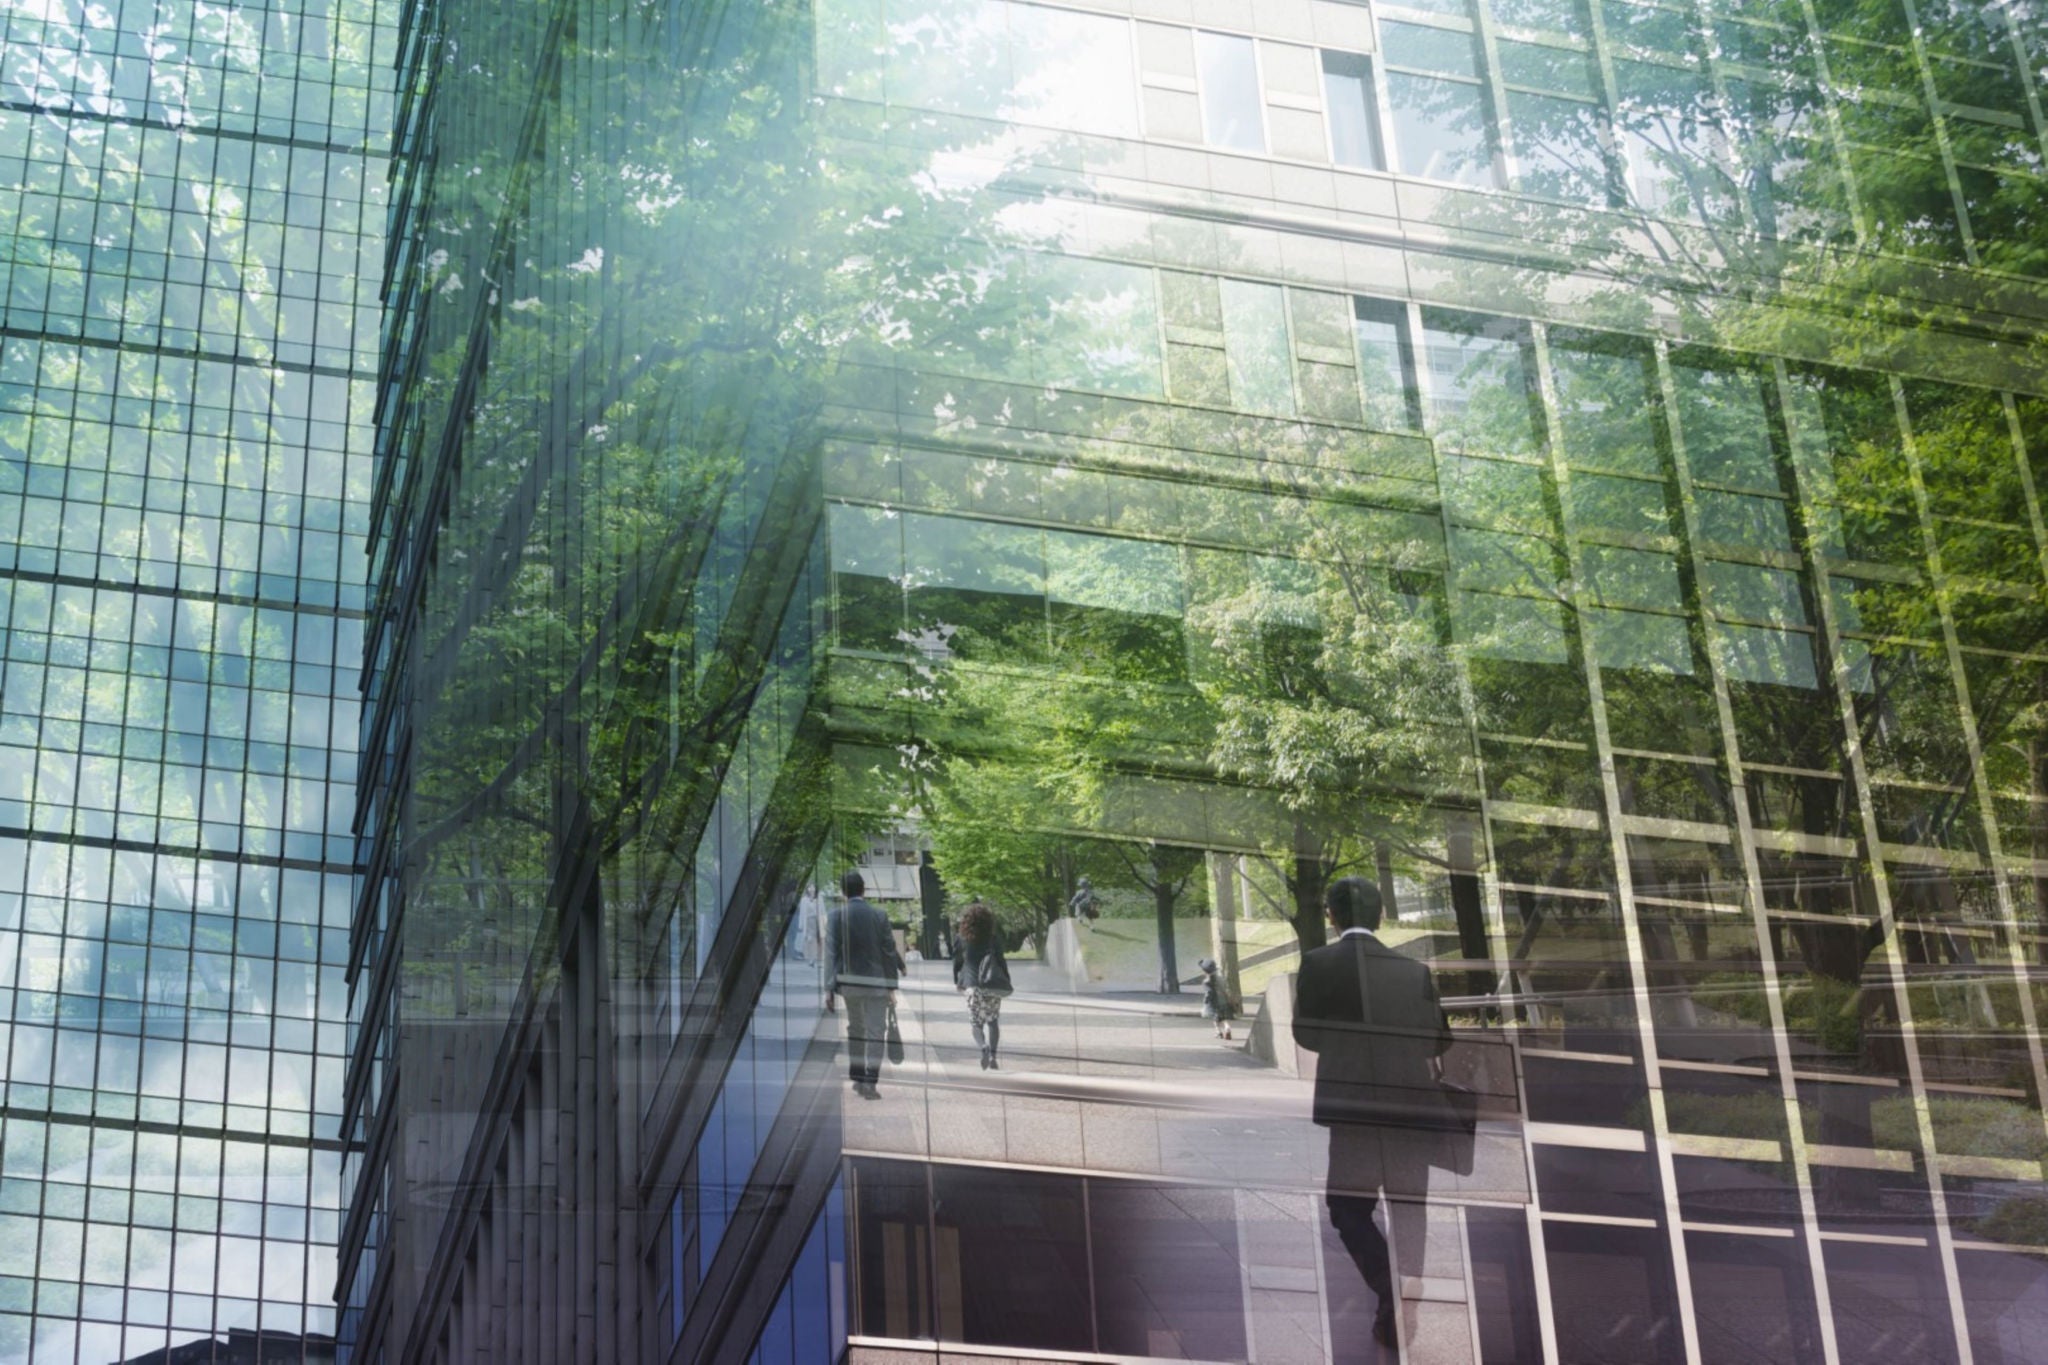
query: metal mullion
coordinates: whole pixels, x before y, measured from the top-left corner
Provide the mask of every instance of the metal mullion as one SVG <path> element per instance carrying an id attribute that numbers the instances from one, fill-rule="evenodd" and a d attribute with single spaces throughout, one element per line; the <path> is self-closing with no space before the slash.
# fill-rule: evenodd
<path id="1" fill-rule="evenodd" d="M 2048 524 L 2044 524 L 2044 518 L 2039 491 L 2033 477 L 2026 436 L 2017 411 L 2017 401 L 2010 392 L 2000 394 L 2001 401 L 2018 466 L 2020 481 L 2028 512 L 2029 523 L 2036 540 L 2038 562 L 2043 574 L 2043 582 L 2048 584 Z M 2048 443 L 2044 443 L 2043 455 L 2048 455 Z"/>
<path id="2" fill-rule="evenodd" d="M 1840 1360 L 1808 1151 L 1798 1099 L 1789 1034 L 1757 852 L 1754 821 L 1749 808 L 1728 680 L 1714 647 L 1711 624 L 1702 598 L 1700 619 L 1706 639 L 1706 662 L 1721 731 L 1737 839 L 1759 951 L 1758 959 L 1778 1067 L 1787 1137 L 1801 1213 L 1801 1238 L 1806 1248 L 1824 1361 L 1836 1365 Z M 1702 579 L 1695 495 L 1685 456 L 1684 435 L 1677 422 L 1678 402 L 1667 342 L 1658 340 L 1652 350 L 1666 433 L 1671 442 L 1673 475 L 1678 491 L 1685 555 L 1697 584 Z M 1773 373 L 1782 383 L 1783 365 L 1777 363 Z"/>
<path id="3" fill-rule="evenodd" d="M 1455 589 L 1453 585 L 1452 538 L 1448 507 L 1444 504 L 1439 483 L 1439 525 L 1445 544 L 1444 598 L 1445 626 L 1453 632 L 1452 660 L 1462 714 L 1473 718 L 1473 760 L 1480 805 L 1476 813 L 1485 866 L 1480 875 L 1480 893 L 1490 939 L 1489 966 L 1494 969 L 1497 996 L 1501 959 L 1494 957 L 1490 945 L 1506 943 L 1505 916 L 1500 904 L 1498 869 L 1486 807 L 1486 766 L 1483 751 L 1477 741 L 1478 707 L 1465 654 L 1455 647 Z M 1424 351 L 1420 304 L 1411 302 L 1404 305 L 1406 337 L 1396 336 L 1397 347 L 1405 348 L 1416 387 L 1413 403 L 1427 426 L 1429 407 L 1429 382 L 1427 358 Z M 1432 438 L 1432 466 L 1436 467 L 1436 445 Z"/>
<path id="4" fill-rule="evenodd" d="M 2033 117 L 2036 144 L 2048 155 L 2048 114 L 2044 114 L 2044 108 L 2040 85 L 2034 70 L 2034 65 L 2020 34 L 2012 7 L 2002 7 L 2008 45 L 2008 59 L 2013 62 L 2019 74 L 2029 111 Z"/>
<path id="5" fill-rule="evenodd" d="M 1959 702 L 1959 717 L 1976 789 L 1976 803 L 1990 854 L 1987 860 L 2007 942 L 2006 955 L 2014 982 L 2034 1078 L 2037 1115 L 2048 1134 L 2048 1113 L 2042 1113 L 2043 1096 L 2048 1096 L 2048 1060 L 2044 1055 L 2038 1017 L 2032 997 L 2018 919 L 2006 870 L 2001 866 L 2002 842 L 1953 611 L 1946 587 L 1916 440 L 1900 381 L 1894 378 L 1892 383 L 1912 490 L 1921 521 L 1931 581 L 1937 584 L 1936 597 L 1944 647 Z M 2040 517 L 2029 476 L 2025 483 L 2030 519 L 2039 535 Z M 2011 395 L 2002 395 L 2005 401 L 2012 432 L 2017 430 Z M 2019 445 L 2009 445 L 2008 454 L 2026 470 Z"/>
<path id="6" fill-rule="evenodd" d="M 1523 1157 L 1527 1198 L 1525 1221 L 1530 1247 L 1532 1280 L 1544 1365 L 1560 1365 L 1556 1325 L 1543 1232 L 1544 1224 L 1532 1144 L 1524 1138 L 1519 1144 Z M 1427 431 L 1434 426 L 1431 404 L 1431 373 L 1420 304 L 1411 300 L 1403 304 L 1407 345 L 1412 359 L 1417 413 Z M 1489 867 L 1480 887 L 1484 898 L 1490 890 L 1493 901 L 1487 911 L 1490 930 L 1497 931 L 1505 942 L 1504 914 L 1498 905 L 1499 888 L 1489 821 L 1485 817 L 1484 761 L 1475 739 L 1474 754 L 1481 795 L 1480 825 Z M 1439 478 L 1439 524 L 1445 543 L 1445 609 L 1455 637 L 1455 590 L 1452 585 L 1452 546 L 1448 507 L 1443 503 Z M 1477 723 L 1478 714 L 1465 653 L 1454 647 L 1452 656 L 1462 704 Z M 1528 1110 L 1525 1076 L 1517 1065 L 1518 1102 L 1525 1117 Z M 1433 473 L 1440 467 L 1440 450 L 1431 437 Z M 1473 1293 L 1468 1280 L 1468 1297 Z"/>
<path id="7" fill-rule="evenodd" d="M 1381 164 L 1379 171 L 1390 176 L 1400 174 L 1399 165 L 1400 151 L 1397 145 L 1390 101 L 1388 71 L 1379 37 L 1379 22 L 1376 11 L 1371 19 L 1374 48 L 1372 53 L 1364 54 L 1371 85 L 1372 106 Z M 1326 140 L 1332 137 L 1333 131 L 1328 114 L 1327 88 L 1325 94 L 1325 122 Z"/>
<path id="8" fill-rule="evenodd" d="M 1856 797 L 1866 854 L 1873 866 L 1873 896 L 1899 1022 L 1909 1090 L 1922 1150 L 1938 1251 L 1952 1313 L 1959 1365 L 1974 1365 L 1965 1319 L 1944 1191 L 1935 1155 L 1931 1116 L 1906 977 L 1903 948 L 1892 901 L 1866 756 L 1862 746 L 1848 664 L 1841 650 L 1833 650 L 1829 661 L 1837 692 L 1837 703 L 1845 734 L 1845 756 Z M 1841 639 L 1831 592 L 1819 591 L 1815 595 L 1824 635 L 1830 642 Z M 1902 408 L 1902 396 L 1894 387 L 1894 405 Z"/>
<path id="9" fill-rule="evenodd" d="M 1466 1301 L 1466 1314 L 1470 1344 L 1476 1347 L 1483 1343 L 1477 1305 L 1477 1295 L 1471 1291 L 1475 1282 L 1469 1236 L 1468 1207 L 1462 1204 L 1452 1204 L 1451 1209 L 1457 1230 L 1463 1278 L 1467 1286 Z"/>
<path id="10" fill-rule="evenodd" d="M 1870 250 L 1870 233 L 1865 220 L 1855 174 L 1849 160 L 1831 68 L 1821 36 L 1824 31 L 1817 17 L 1813 0 L 1799 0 L 1799 7 L 1806 26 L 1807 40 L 1813 52 L 1818 91 L 1823 103 L 1823 112 L 1828 131 L 1828 140 L 1835 157 L 1842 182 L 1851 226 L 1859 248 Z"/>
<path id="11" fill-rule="evenodd" d="M 1473 0 L 1471 10 L 1473 35 L 1479 42 L 1483 69 L 1479 74 L 1479 83 L 1485 92 L 1494 125 L 1494 142 L 1490 150 L 1497 180 L 1495 189 L 1511 192 L 1521 179 L 1514 152 L 1504 83 L 1501 77 L 1496 28 L 1491 11 L 1491 0 Z"/>
<path id="12" fill-rule="evenodd" d="M 1654 1141 L 1653 1155 L 1662 1185 L 1666 1239 L 1670 1249 L 1674 1293 L 1687 1365 L 1700 1365 L 1701 1355 L 1687 1251 L 1676 1189 L 1675 1168 L 1663 1091 L 1645 947 L 1637 916 L 1618 783 L 1598 661 L 1590 632 L 1585 629 L 1589 607 L 1576 537 L 1560 525 L 1570 579 L 1570 608 L 1580 624 L 1580 644 L 1614 873 L 1616 899 L 1626 947 Z M 1551 469 L 1561 508 L 1565 503 L 1570 476 L 1563 449 L 1559 401 L 1551 371 L 1546 329 L 1540 324 L 1531 325 Z"/>
<path id="13" fill-rule="evenodd" d="M 1620 94 L 1613 64 L 1612 44 L 1606 33 L 1602 5 L 1590 2 L 1586 7 L 1590 19 L 1589 52 L 1595 66 L 1600 88 L 1595 106 L 1603 105 L 1606 115 L 1603 136 L 1608 163 L 1607 172 L 1609 198 L 1625 210 L 1631 206 L 1628 165 L 1619 128 Z M 1654 217 L 1645 205 L 1643 212 L 1646 217 Z M 1615 191 L 1620 191 L 1617 202 Z"/>
<path id="14" fill-rule="evenodd" d="M 1243 36 L 1251 43 L 1253 56 L 1254 86 L 1261 143 L 1258 155 L 1270 159 L 1276 158 L 1271 129 L 1271 111 L 1267 97 L 1268 86 L 1265 74 L 1264 47 L 1268 41 L 1248 34 Z M 1246 155 L 1241 149 L 1217 149 L 1223 151 Z M 1327 140 L 1328 118 L 1326 109 L 1323 118 Z M 1197 75 L 1199 80 L 1200 64 L 1197 59 Z M 1316 69 L 1320 75 L 1320 58 Z"/>
<path id="15" fill-rule="evenodd" d="M 1744 160 L 1738 142 L 1738 122 L 1746 123 L 1750 114 L 1745 109 L 1739 121 L 1727 92 L 1726 64 L 1706 25 L 1716 9 L 1712 3 L 1702 3 L 1701 36 L 1710 40 L 1703 43 L 1700 52 L 1707 81 L 1721 118 L 1718 129 L 1723 155 L 1728 158 L 1723 169 L 1728 172 L 1737 214 L 1744 232 L 1757 232 L 1757 222 L 1750 196 L 1744 189 Z"/>
<path id="16" fill-rule="evenodd" d="M 1956 160 L 1947 129 L 1947 116 L 1942 112 L 1940 99 L 1932 78 L 1932 68 L 1920 30 L 1919 17 L 1913 0 L 1904 0 L 1913 55 L 1920 75 L 1923 96 L 1935 133 L 1936 141 L 1956 213 L 1964 232 L 1965 260 L 1972 266 L 1981 264 L 1974 231 L 1956 167 Z"/>

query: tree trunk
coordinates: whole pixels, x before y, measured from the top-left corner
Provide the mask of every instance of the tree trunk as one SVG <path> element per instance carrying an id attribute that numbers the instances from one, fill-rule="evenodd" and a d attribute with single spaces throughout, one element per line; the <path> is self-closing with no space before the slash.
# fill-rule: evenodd
<path id="1" fill-rule="evenodd" d="M 1153 884 L 1160 965 L 1160 990 L 1162 994 L 1175 995 L 1180 993 L 1175 936 L 1174 914 L 1177 899 L 1176 884 L 1162 877 Z"/>
<path id="2" fill-rule="evenodd" d="M 1391 923 L 1398 919 L 1398 904 L 1393 872 L 1391 846 L 1385 839 L 1375 840 L 1375 867 L 1378 889 L 1381 896 L 1385 921 Z"/>
<path id="3" fill-rule="evenodd" d="M 1467 812 L 1456 812 L 1449 817 L 1446 834 L 1451 899 L 1458 933 L 1461 954 L 1471 965 L 1466 972 L 1466 994 L 1483 995 L 1492 990 L 1490 960 L 1475 840 L 1477 829 L 1476 817 Z"/>
<path id="4" fill-rule="evenodd" d="M 1242 999 L 1237 931 L 1241 896 L 1239 858 L 1235 855 L 1211 853 L 1206 856 L 1210 890 L 1212 955 L 1218 964 L 1220 974 L 1233 999 Z"/>
<path id="5" fill-rule="evenodd" d="M 1303 954 L 1326 944 L 1327 940 L 1324 894 L 1328 884 L 1330 867 L 1320 850 L 1297 852 L 1293 860 L 1293 876 L 1287 879 L 1295 903 L 1290 921 Z"/>

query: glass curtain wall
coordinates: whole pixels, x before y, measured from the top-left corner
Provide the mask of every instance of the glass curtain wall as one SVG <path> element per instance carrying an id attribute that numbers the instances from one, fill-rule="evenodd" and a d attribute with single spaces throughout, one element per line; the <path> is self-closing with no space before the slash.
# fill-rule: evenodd
<path id="1" fill-rule="evenodd" d="M 355 920 L 341 1335 L 349 1359 L 954 1360 L 1370 1360 L 1389 1337 L 1412 1362 L 2022 1361 L 2045 1339 L 2042 688 L 2048 645 L 2038 196 L 2041 30 L 2018 8 L 1617 0 L 1278 1 L 1151 18 L 1084 0 L 822 0 L 810 7 L 564 4 L 511 10 L 481 1 L 415 8 L 402 38 L 397 195 L 372 557 L 363 886 Z M 1451 1031 L 1442 1066 L 1477 1108 L 1470 1161 L 1373 1158 L 1314 1122 L 1327 993 L 1332 900 L 1378 924 L 1374 962 L 1437 996 Z M 840 981 L 856 920 L 890 1005 Z"/>
<path id="2" fill-rule="evenodd" d="M 0 5 L 0 233 L 0 636 L 6 640 L 0 741 L 0 1361 L 62 1365 L 138 1360 L 331 1361 L 340 1197 L 340 1125 L 361 646 L 394 24 L 398 5 L 362 1 L 216 6 L 165 0 L 151 5 Z"/>
<path id="3" fill-rule="evenodd" d="M 999 1069 L 945 962 L 912 963 L 897 1000 L 910 1055 L 877 1104 L 845 1100 L 849 1331 L 860 1350 L 1023 1350 L 1241 1360 L 1283 1336 L 1336 1360 L 1372 1331 L 1374 1304 L 1322 1214 L 1322 1146 L 1287 1023 L 1333 880 L 1362 877 L 1390 908 L 1382 939 L 1433 970 L 1485 1109 L 1475 1174 L 1434 1180 L 1407 1350 L 1482 1361 L 2025 1359 L 2043 1277 L 2040 824 L 2036 702 L 2043 677 L 2040 360 L 2030 338 L 1994 367 L 1914 302 L 1933 265 L 1974 270 L 1998 313 L 2033 298 L 2040 234 L 1991 208 L 2039 191 L 1980 175 L 1995 125 L 2033 176 L 2044 130 L 2026 66 L 2041 37 L 2016 10 L 1450 0 L 1246 14 L 1237 33 L 1056 5 L 1034 18 L 1131 52 L 1145 160 L 1121 130 L 929 99 L 917 17 L 889 2 L 820 6 L 819 79 L 840 135 L 864 149 L 886 116 L 982 138 L 989 165 L 1015 154 L 1043 175 L 972 178 L 1023 248 L 987 277 L 981 325 L 852 352 L 823 466 L 831 613 L 824 707 L 834 748 L 840 850 L 916 834 L 948 915 L 986 903 L 1021 985 L 1003 1006 Z M 1829 246 L 1855 247 L 1829 287 L 1890 312 L 1830 331 L 1784 289 Z M 1259 1022 L 1226 1041 L 1203 1020 L 1205 960 Z M 1022 69 L 1015 4 L 962 49 Z M 1198 1305 L 1143 1286 L 1154 1255 L 1202 1289 Z M 1966 69 L 2009 93 L 1996 117 L 1953 85 Z M 1386 225 L 1442 234 L 1440 248 L 1399 243 Z M 1171 1209 L 1102 1226 L 1095 1207 Z"/>

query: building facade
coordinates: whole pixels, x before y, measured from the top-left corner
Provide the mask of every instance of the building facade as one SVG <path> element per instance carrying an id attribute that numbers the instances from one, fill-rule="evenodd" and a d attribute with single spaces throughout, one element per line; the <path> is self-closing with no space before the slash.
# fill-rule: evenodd
<path id="1" fill-rule="evenodd" d="M 0 277 L 0 563 L 7 647 L 0 717 L 0 1066 L 0 1358 L 11 1362 L 332 1361 L 334 1253 L 341 1211 L 341 1102 L 359 691 L 395 6 L 366 3 L 164 4 L 0 6 Z"/>
<path id="2" fill-rule="evenodd" d="M 444 2 L 411 7 L 400 33 L 389 308 L 381 378 L 345 1119 L 339 1337 L 349 1360 L 1370 1360 L 1376 1304 L 1325 1215 L 1326 1147 L 1289 1029 L 1294 976 L 1334 879 L 1364 876 L 1393 907 L 1381 939 L 1432 968 L 1459 1037 L 1449 1063 L 1483 1098 L 1471 1173 L 1431 1177 L 1419 1245 L 1396 1247 L 1405 1359 L 1466 1362 L 2033 1362 L 2048 1339 L 2041 894 L 2048 877 L 2042 278 L 2043 24 L 2028 6 L 1893 0 L 1072 0 L 816 0 L 807 6 Z M 846 1090 L 827 970 L 839 872 L 910 849 L 920 896 L 879 1100 Z M 996 1070 L 981 1060 L 924 900 L 994 909 L 1017 969 Z M 1196 1016 L 1202 958 L 1251 1016 L 1227 1042 Z"/>

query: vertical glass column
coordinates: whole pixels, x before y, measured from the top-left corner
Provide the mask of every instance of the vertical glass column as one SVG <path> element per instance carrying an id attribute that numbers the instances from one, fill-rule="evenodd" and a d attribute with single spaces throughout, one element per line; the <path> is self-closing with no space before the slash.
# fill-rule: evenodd
<path id="1" fill-rule="evenodd" d="M 10 12 L 0 43 L 8 83 L 0 116 L 0 232 L 6 233 L 0 357 L 0 1057 L 0 1361 L 98 1365 L 204 1345 L 282 1360 L 331 1360 L 340 1160 L 339 1125 L 372 392 L 378 330 L 393 6 L 366 0 L 225 8 L 172 3 Z"/>

